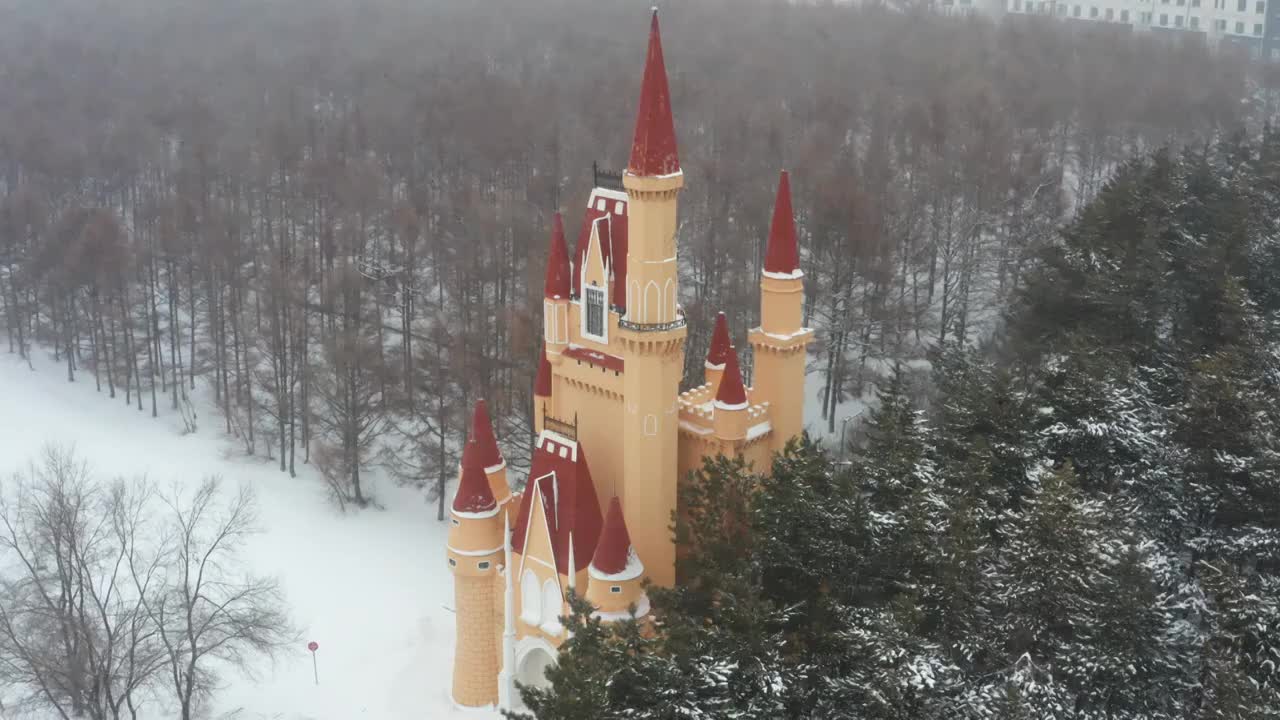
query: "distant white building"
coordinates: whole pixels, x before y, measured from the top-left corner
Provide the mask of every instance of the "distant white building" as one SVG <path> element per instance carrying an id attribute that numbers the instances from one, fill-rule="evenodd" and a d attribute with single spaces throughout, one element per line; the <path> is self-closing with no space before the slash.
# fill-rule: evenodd
<path id="1" fill-rule="evenodd" d="M 1280 37 L 1273 37 L 1280 28 L 1280 18 L 1271 18 L 1273 12 L 1280 13 L 1280 7 L 1269 9 L 1269 5 L 1280 5 L 1280 0 L 1001 0 L 1004 4 L 1003 11 L 1012 14 L 1050 15 L 1065 20 L 1119 24 L 1137 31 L 1199 33 L 1211 44 L 1230 43 L 1246 47 L 1257 56 L 1265 56 L 1273 60 L 1280 60 Z"/>

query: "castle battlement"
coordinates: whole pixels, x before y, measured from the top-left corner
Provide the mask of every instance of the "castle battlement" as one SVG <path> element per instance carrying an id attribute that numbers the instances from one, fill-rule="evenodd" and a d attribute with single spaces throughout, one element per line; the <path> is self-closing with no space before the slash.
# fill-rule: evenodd
<path id="1" fill-rule="evenodd" d="M 702 383 L 681 392 L 688 322 L 679 301 L 677 208 L 685 177 L 680 165 L 656 9 L 653 15 L 630 159 L 622 174 L 593 170 L 594 182 L 572 251 L 559 212 L 554 216 L 543 297 L 543 345 L 534 390 L 536 437 L 523 493 L 513 493 L 483 400 L 478 403 L 463 455 L 446 556 L 455 580 L 457 631 L 452 697 L 459 707 L 513 707 L 515 682 L 540 684 L 566 634 L 559 621 L 571 593 L 586 598 L 604 623 L 649 613 L 645 582 L 668 587 L 676 583 L 676 549 L 669 527 L 678 510 L 678 491 L 711 456 L 741 457 L 758 472 L 768 472 L 772 455 L 802 431 L 806 350 L 814 334 L 802 325 L 803 287 L 787 174 L 781 173 L 761 285 L 760 326 L 747 333 L 754 357 L 754 387 L 745 387 L 724 313 L 717 316 Z"/>

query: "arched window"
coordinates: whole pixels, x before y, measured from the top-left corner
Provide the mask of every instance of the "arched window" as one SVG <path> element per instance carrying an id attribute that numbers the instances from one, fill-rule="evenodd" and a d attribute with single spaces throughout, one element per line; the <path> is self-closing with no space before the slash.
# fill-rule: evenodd
<path id="1" fill-rule="evenodd" d="M 521 608 L 520 619 L 526 623 L 536 625 L 541 621 L 541 607 L 538 581 L 536 575 L 530 570 L 525 570 L 521 580 Z"/>
<path id="2" fill-rule="evenodd" d="M 646 286 L 644 292 L 644 313 L 643 322 L 650 323 L 658 322 L 661 314 L 661 292 L 656 282 L 650 281 Z"/>
<path id="3" fill-rule="evenodd" d="M 542 623 L 543 629 L 552 634 L 558 634 L 560 625 L 559 620 L 562 610 L 562 599 L 557 583 L 553 580 L 547 580 L 542 586 Z"/>

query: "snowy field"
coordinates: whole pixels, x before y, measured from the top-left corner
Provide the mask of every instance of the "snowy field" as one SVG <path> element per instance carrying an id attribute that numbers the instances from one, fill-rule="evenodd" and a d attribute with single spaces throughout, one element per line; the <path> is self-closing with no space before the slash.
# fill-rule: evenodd
<path id="1" fill-rule="evenodd" d="M 374 494 L 384 509 L 341 514 L 326 499 L 323 485 L 308 467 L 300 466 L 299 477 L 291 478 L 263 459 L 242 457 L 235 443 L 221 434 L 221 417 L 206 404 L 201 406 L 200 432 L 183 436 L 179 417 L 163 410 L 157 420 L 124 404 L 95 391 L 92 375 L 84 372 L 74 384 L 50 358 L 37 357 L 34 372 L 14 354 L 0 354 L 0 471 L 5 477 L 24 466 L 47 442 L 73 443 L 80 458 L 88 462 L 98 478 L 145 475 L 162 487 L 175 483 L 194 484 L 210 473 L 222 476 L 228 485 L 245 482 L 256 490 L 263 534 L 253 540 L 249 560 L 258 571 L 279 576 L 302 636 L 296 650 L 272 666 L 251 668 L 253 676 L 224 677 L 225 688 L 216 695 L 213 717 L 240 720 L 364 719 L 393 720 L 498 716 L 455 711 L 448 698 L 453 649 L 452 583 L 443 554 L 446 529 L 420 494 L 374 477 Z M 311 660 L 304 646 L 309 639 L 318 642 L 319 686 L 313 683 Z"/>

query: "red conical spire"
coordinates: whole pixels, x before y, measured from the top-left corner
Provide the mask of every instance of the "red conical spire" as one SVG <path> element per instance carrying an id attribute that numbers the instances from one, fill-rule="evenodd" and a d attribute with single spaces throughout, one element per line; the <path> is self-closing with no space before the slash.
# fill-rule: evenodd
<path id="1" fill-rule="evenodd" d="M 737 353 L 731 347 L 726 354 L 725 366 L 716 397 L 716 408 L 730 410 L 745 409 L 747 402 L 747 398 L 740 371 Z"/>
<path id="2" fill-rule="evenodd" d="M 764 267 L 766 272 L 785 274 L 790 274 L 799 269 L 799 261 L 789 179 L 787 171 L 782 171 L 778 187 Z"/>
<path id="3" fill-rule="evenodd" d="M 557 212 L 554 217 L 552 238 L 546 273 L 544 288 L 544 297 L 551 299 L 569 299 L 570 293 L 570 270 L 568 253 L 561 214 Z"/>
<path id="4" fill-rule="evenodd" d="M 485 400 L 477 400 L 473 413 L 471 432 L 467 442 L 468 447 L 474 444 L 474 448 L 464 447 L 464 462 L 467 457 L 467 451 L 472 450 L 479 463 L 482 470 L 501 464 L 503 459 L 495 438 Z"/>
<path id="5" fill-rule="evenodd" d="M 678 173 L 680 169 L 668 84 L 661 42 L 657 12 L 656 7 L 653 11 L 649 42 L 633 145 L 628 170 L 633 176 L 662 176 Z"/>
<path id="6" fill-rule="evenodd" d="M 494 510 L 497 506 L 485 470 L 486 466 L 478 451 L 479 446 L 470 440 L 463 449 L 461 477 L 452 507 L 455 512 L 480 513 Z"/>
<path id="7" fill-rule="evenodd" d="M 540 397 L 550 397 L 552 393 L 551 369 L 544 347 L 540 352 L 540 361 L 535 383 L 535 396 Z"/>
<path id="8" fill-rule="evenodd" d="M 619 499 L 615 496 L 611 501 L 599 538 L 592 563 L 597 571 L 607 574 L 617 574 L 626 569 L 631 551 L 631 542 L 622 511 Z"/>
<path id="9" fill-rule="evenodd" d="M 705 363 L 709 367 L 722 367 L 726 362 L 727 355 L 732 351 L 733 347 L 731 343 L 725 314 L 721 312 L 717 315 L 709 348 Z"/>

